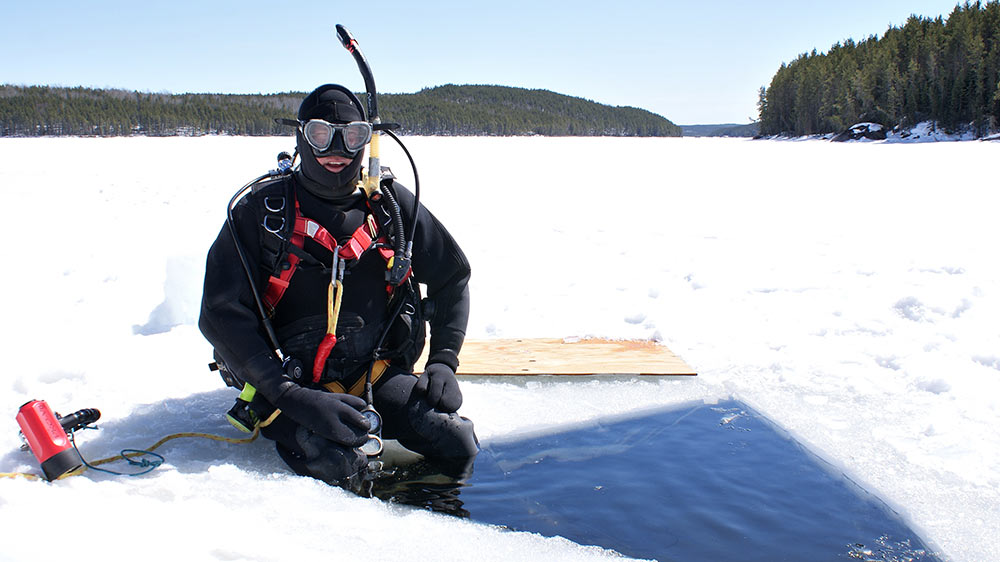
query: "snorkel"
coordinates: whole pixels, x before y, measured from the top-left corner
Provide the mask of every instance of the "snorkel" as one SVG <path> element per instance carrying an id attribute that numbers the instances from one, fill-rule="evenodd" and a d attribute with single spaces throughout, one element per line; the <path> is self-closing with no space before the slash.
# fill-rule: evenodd
<path id="1" fill-rule="evenodd" d="M 379 190 L 381 171 L 379 154 L 380 150 L 380 129 L 381 120 L 378 113 L 377 94 L 373 74 L 369 65 L 356 40 L 343 25 L 337 24 L 336 29 L 338 37 L 343 45 L 353 56 L 358 66 L 365 84 L 366 89 L 368 121 L 372 126 L 373 131 L 369 146 L 369 162 L 368 173 L 363 176 L 363 189 L 368 197 Z"/>
<path id="2" fill-rule="evenodd" d="M 419 182 L 415 164 L 409 152 L 400 140 L 391 130 L 400 126 L 393 123 L 382 124 L 378 109 L 377 92 L 371 68 L 353 35 L 341 24 L 336 24 L 337 36 L 342 44 L 354 58 L 364 81 L 366 89 L 368 119 L 372 127 L 372 134 L 369 146 L 369 167 L 362 179 L 362 188 L 368 198 L 376 200 L 384 195 L 389 201 L 389 207 L 393 225 L 397 234 L 394 246 L 394 256 L 387 266 L 386 279 L 389 284 L 395 286 L 402 282 L 410 268 L 412 251 L 412 242 L 414 235 L 420 195 Z M 409 159 L 414 173 L 415 189 L 411 228 L 408 236 L 404 236 L 402 220 L 397 203 L 390 193 L 381 191 L 380 136 L 383 131 L 397 142 Z"/>

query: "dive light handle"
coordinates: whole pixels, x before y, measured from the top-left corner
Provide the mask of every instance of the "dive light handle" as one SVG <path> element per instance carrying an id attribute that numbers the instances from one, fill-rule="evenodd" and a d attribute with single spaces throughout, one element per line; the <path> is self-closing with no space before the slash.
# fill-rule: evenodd
<path id="1" fill-rule="evenodd" d="M 67 435 L 75 431 L 86 427 L 94 423 L 100 418 L 101 414 L 99 410 L 91 408 L 85 408 L 77 411 L 66 416 L 61 416 L 53 411 L 53 415 Z M 29 450 L 29 444 L 26 436 L 23 430 L 19 432 L 19 436 L 22 441 L 21 450 Z M 44 401 L 35 401 L 40 402 L 44 403 Z"/>
<path id="2" fill-rule="evenodd" d="M 85 427 L 96 422 L 100 418 L 101 414 L 99 409 L 87 408 L 76 411 L 66 416 L 58 417 L 60 424 L 67 433 L 69 433 Z"/>

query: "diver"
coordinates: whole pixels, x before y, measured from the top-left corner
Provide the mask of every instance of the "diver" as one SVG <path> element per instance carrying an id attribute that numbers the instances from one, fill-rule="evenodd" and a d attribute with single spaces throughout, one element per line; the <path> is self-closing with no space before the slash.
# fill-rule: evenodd
<path id="1" fill-rule="evenodd" d="M 362 450 L 373 423 L 361 413 L 366 408 L 365 391 L 382 419 L 382 435 L 440 465 L 442 472 L 458 478 L 468 475 L 479 448 L 472 422 L 457 413 L 463 399 L 456 376 L 469 313 L 470 266 L 462 250 L 442 224 L 421 204 L 413 217 L 414 194 L 385 174 L 375 198 L 360 189 L 364 151 L 373 133 L 360 100 L 345 87 L 328 83 L 311 92 L 302 102 L 297 115 L 296 144 L 301 166 L 259 185 L 231 209 L 232 228 L 224 226 L 208 253 L 199 328 L 211 344 L 224 374 L 257 390 L 250 406 L 264 436 L 274 441 L 279 456 L 298 474 L 349 487 L 368 470 L 368 457 Z M 392 245 L 404 232 L 404 225 L 392 220 L 385 207 L 394 204 L 404 224 L 413 226 L 412 261 L 400 275 L 392 275 Z M 413 366 L 425 343 L 425 324 L 430 324 L 429 356 L 421 376 L 413 375 Z M 267 307 L 265 319 L 254 302 L 259 288 Z M 269 343 L 265 323 L 280 345 L 281 358 Z M 427 298 L 421 299 L 418 283 L 425 286 Z"/>

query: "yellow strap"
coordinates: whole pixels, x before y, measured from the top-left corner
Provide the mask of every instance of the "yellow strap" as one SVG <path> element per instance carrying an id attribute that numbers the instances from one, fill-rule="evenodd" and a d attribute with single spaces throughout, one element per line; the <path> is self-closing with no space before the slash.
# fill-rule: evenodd
<path id="1" fill-rule="evenodd" d="M 328 287 L 328 318 L 327 333 L 335 335 L 341 307 L 343 288 L 342 282 L 339 279 L 331 283 Z"/>
<path id="2" fill-rule="evenodd" d="M 378 165 L 380 154 L 380 133 L 375 130 L 369 143 L 369 169 L 373 172 L 369 175 L 366 171 L 362 175 L 362 189 L 367 197 L 371 197 L 372 193 L 378 190 L 381 177 L 380 165 Z"/>
<path id="3" fill-rule="evenodd" d="M 346 393 L 346 390 L 340 382 L 335 381 L 326 383 L 322 386 L 331 392 L 336 393 Z"/>
<path id="4" fill-rule="evenodd" d="M 357 396 L 361 396 L 364 391 L 365 383 L 365 377 L 361 377 L 348 391 L 340 382 L 336 381 L 324 384 L 324 388 L 335 393 L 347 393 Z M 372 367 L 372 375 L 371 380 L 372 384 L 379 380 L 386 370 L 389 364 L 389 360 L 377 360 Z"/>
<path id="5" fill-rule="evenodd" d="M 267 419 L 262 422 L 258 423 L 256 427 L 257 429 L 269 426 L 276 418 L 280 415 L 281 411 L 280 409 L 275 409 L 272 413 Z"/>

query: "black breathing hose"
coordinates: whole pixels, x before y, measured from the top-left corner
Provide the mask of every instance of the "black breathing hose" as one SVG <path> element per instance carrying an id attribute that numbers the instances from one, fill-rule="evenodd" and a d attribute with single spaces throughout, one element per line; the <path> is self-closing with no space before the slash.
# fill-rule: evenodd
<path id="1" fill-rule="evenodd" d="M 412 245 L 412 241 L 414 240 L 418 213 L 419 211 L 420 189 L 420 183 L 418 171 L 414 160 L 407 148 L 397 135 L 390 130 L 383 131 L 390 136 L 402 149 L 410 162 L 414 177 L 414 199 L 412 207 L 411 221 L 411 225 L 409 234 L 406 238 L 408 245 Z M 411 250 L 407 247 L 407 254 Z"/>
<path id="2" fill-rule="evenodd" d="M 403 223 L 400 208 L 395 198 L 390 190 L 383 190 L 381 194 L 388 200 L 393 229 L 395 234 L 393 248 L 395 256 L 403 256 L 406 248 L 406 241 L 403 230 Z"/>
<path id="3" fill-rule="evenodd" d="M 258 312 L 273 350 L 279 353 L 279 357 L 283 358 L 277 336 L 267 314 L 255 280 L 255 274 L 252 270 L 239 236 L 233 215 L 233 209 L 239 199 L 256 184 L 268 178 L 277 176 L 282 174 L 276 171 L 271 171 L 251 181 L 238 191 L 231 199 L 227 208 L 227 224 L 233 238 L 234 244 L 248 280 Z"/>

